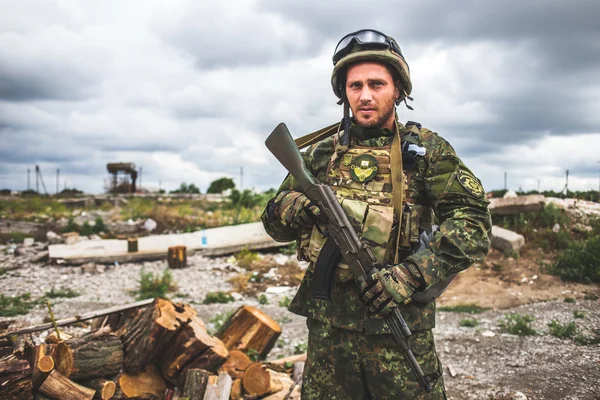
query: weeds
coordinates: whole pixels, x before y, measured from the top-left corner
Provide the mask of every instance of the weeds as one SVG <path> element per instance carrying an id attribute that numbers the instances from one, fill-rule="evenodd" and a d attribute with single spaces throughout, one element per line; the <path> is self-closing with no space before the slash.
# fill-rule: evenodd
<path id="1" fill-rule="evenodd" d="M 246 269 L 251 269 L 252 263 L 260 259 L 259 258 L 258 253 L 250 251 L 246 246 L 239 253 L 235 255 L 236 263 L 239 267 Z"/>
<path id="2" fill-rule="evenodd" d="M 140 285 L 139 289 L 132 292 L 135 296 L 137 300 L 141 300 L 151 298 L 167 298 L 167 294 L 176 290 L 177 286 L 170 271 L 167 269 L 164 270 L 161 276 L 157 274 L 156 276 L 151 272 L 146 273 L 143 269 L 141 270 L 139 283 Z"/>
<path id="3" fill-rule="evenodd" d="M 475 319 L 463 319 L 459 322 L 459 326 L 464 327 L 477 327 L 479 324 L 477 320 Z"/>
<path id="4" fill-rule="evenodd" d="M 69 288 L 64 288 L 56 289 L 52 288 L 50 291 L 45 293 L 45 297 L 48 298 L 52 299 L 59 298 L 73 298 L 77 297 L 81 295 L 82 294 L 78 292 Z"/>
<path id="5" fill-rule="evenodd" d="M 549 332 L 551 335 L 560 339 L 573 338 L 577 330 L 576 325 L 573 321 L 569 323 L 564 325 L 553 319 L 549 325 Z"/>
<path id="6" fill-rule="evenodd" d="M 564 300 L 565 303 L 576 303 L 576 299 L 571 297 L 565 297 Z"/>
<path id="7" fill-rule="evenodd" d="M 247 355 L 250 359 L 252 362 L 256 362 L 260 361 L 260 354 L 257 350 L 253 348 L 249 348 L 247 351 Z"/>
<path id="8" fill-rule="evenodd" d="M 228 279 L 228 282 L 231 283 L 235 291 L 239 293 L 244 293 L 246 290 L 251 277 L 252 277 L 252 273 L 239 273 L 239 274 L 232 277 Z"/>
<path id="9" fill-rule="evenodd" d="M 508 314 L 504 316 L 504 320 L 500 321 L 499 325 L 504 331 L 515 335 L 522 336 L 530 336 L 535 335 L 538 333 L 532 328 L 531 324 L 535 321 L 534 317 L 530 315 L 512 314 Z"/>
<path id="10" fill-rule="evenodd" d="M 206 296 L 202 303 L 203 304 L 224 304 L 229 303 L 234 301 L 234 299 L 230 294 L 220 291 L 216 291 L 218 292 L 209 292 Z"/>
<path id="11" fill-rule="evenodd" d="M 550 273 L 558 276 L 565 281 L 571 281 L 585 283 L 600 283 L 600 234 L 589 238 L 581 242 L 574 242 L 570 243 L 567 249 L 559 255 L 556 264 L 552 267 L 548 269 Z"/>
<path id="12" fill-rule="evenodd" d="M 281 307 L 283 307 L 288 308 L 291 303 L 291 298 L 290 300 L 287 296 L 283 296 L 285 297 L 279 301 L 278 304 Z"/>
<path id="13" fill-rule="evenodd" d="M 226 321 L 230 318 L 233 313 L 233 311 L 228 311 L 230 312 L 224 312 L 216 314 L 212 319 L 211 317 L 210 321 L 209 321 L 213 328 L 214 329 L 210 329 L 209 333 L 212 335 L 216 335 L 216 334 L 223 326 Z"/>
<path id="14" fill-rule="evenodd" d="M 294 347 L 294 354 L 302 354 L 307 352 L 307 347 L 308 349 L 307 343 L 303 342 L 299 342 L 301 343 L 297 343 Z"/>
<path id="15" fill-rule="evenodd" d="M 26 293 L 16 296 L 5 296 L 4 294 L 0 294 L 0 317 L 10 317 L 19 315 L 23 315 L 27 314 L 30 310 L 39 305 L 43 304 L 43 299 L 33 300 L 31 298 L 31 293 Z"/>
<path id="16" fill-rule="evenodd" d="M 479 314 L 489 309 L 490 308 L 485 308 L 473 303 L 468 304 L 459 304 L 452 306 L 448 306 L 438 307 L 438 311 L 447 312 L 459 312 L 473 314 Z"/>
<path id="17" fill-rule="evenodd" d="M 261 294 L 258 299 L 259 304 L 264 305 L 270 304 L 269 303 L 267 296 L 265 294 Z"/>
<path id="18" fill-rule="evenodd" d="M 587 314 L 587 311 L 583 310 L 574 310 L 573 313 L 574 318 L 580 319 L 585 318 L 586 318 Z"/>
<path id="19" fill-rule="evenodd" d="M 590 294 L 588 293 L 584 295 L 584 300 L 588 300 L 595 301 L 599 299 L 600 298 L 596 295 L 594 294 Z"/>

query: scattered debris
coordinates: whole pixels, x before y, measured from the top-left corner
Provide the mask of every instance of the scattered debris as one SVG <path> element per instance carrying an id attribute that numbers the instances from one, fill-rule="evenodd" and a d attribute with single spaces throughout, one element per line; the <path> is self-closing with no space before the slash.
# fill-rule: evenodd
<path id="1" fill-rule="evenodd" d="M 520 249 L 524 246 L 525 242 L 524 236 L 516 233 L 507 229 L 502 228 L 494 225 L 492 228 L 492 239 L 491 237 L 492 246 L 497 249 L 503 251 L 513 251 L 518 253 Z"/>
<path id="2" fill-rule="evenodd" d="M 517 197 L 515 193 L 515 197 L 493 198 L 489 199 L 490 201 L 489 209 L 492 214 L 499 215 L 514 215 L 527 212 L 534 212 L 541 211 L 544 207 L 546 199 L 544 195 L 530 195 Z"/>

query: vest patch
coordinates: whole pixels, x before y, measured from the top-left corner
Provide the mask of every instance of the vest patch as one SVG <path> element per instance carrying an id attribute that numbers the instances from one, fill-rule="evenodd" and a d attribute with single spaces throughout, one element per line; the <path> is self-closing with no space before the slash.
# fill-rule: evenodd
<path id="1" fill-rule="evenodd" d="M 478 179 L 473 176 L 470 172 L 464 169 L 460 168 L 457 175 L 458 180 L 463 187 L 471 194 L 476 197 L 482 197 L 485 192 Z"/>
<path id="2" fill-rule="evenodd" d="M 352 160 L 350 167 L 351 176 L 354 181 L 362 183 L 367 182 L 371 180 L 377 175 L 378 167 L 378 163 L 375 157 L 367 154 L 361 154 Z"/>
<path id="3" fill-rule="evenodd" d="M 347 166 L 351 165 L 352 161 L 352 155 L 350 154 L 344 154 L 342 161 L 342 164 L 345 166 Z"/>

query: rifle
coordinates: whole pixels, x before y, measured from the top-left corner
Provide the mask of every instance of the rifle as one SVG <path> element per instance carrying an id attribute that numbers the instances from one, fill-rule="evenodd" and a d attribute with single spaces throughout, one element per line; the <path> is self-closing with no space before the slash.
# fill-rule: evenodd
<path id="1" fill-rule="evenodd" d="M 321 211 L 327 219 L 327 230 L 330 237 L 327 242 L 333 241 L 342 257 L 347 264 L 356 281 L 360 285 L 364 282 L 371 283 L 372 279 L 368 272 L 378 263 L 367 245 L 363 244 L 349 221 L 331 188 L 318 182 L 308 170 L 296 145 L 284 123 L 280 123 L 266 139 L 265 144 L 270 151 L 295 179 L 304 193 Z M 386 323 L 409 363 L 417 380 L 426 392 L 431 392 L 432 388 L 431 383 L 437 378 L 436 374 L 425 376 L 409 346 L 408 339 L 412 334 L 397 306 L 385 319 Z"/>

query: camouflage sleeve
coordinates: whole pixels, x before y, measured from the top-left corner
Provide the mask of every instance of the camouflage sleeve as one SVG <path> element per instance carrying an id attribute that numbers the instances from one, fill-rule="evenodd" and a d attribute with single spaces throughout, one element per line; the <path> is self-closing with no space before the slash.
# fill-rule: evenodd
<path id="1" fill-rule="evenodd" d="M 412 263 L 418 267 L 422 274 L 426 284 L 425 289 L 485 258 L 490 246 L 491 219 L 485 194 L 480 182 L 457 156 L 451 145 L 439 136 L 434 135 L 428 148 L 431 153 L 428 160 L 425 175 L 425 192 L 430 200 L 440 225 L 439 229 L 427 249 L 412 255 L 406 259 L 404 263 Z"/>
<path id="2" fill-rule="evenodd" d="M 279 216 L 283 210 L 281 209 L 285 204 L 285 198 L 286 194 L 300 191 L 300 187 L 294 178 L 289 173 L 278 189 L 277 194 L 268 202 L 266 207 L 261 216 L 264 227 L 267 233 L 274 239 L 278 241 L 285 242 L 295 240 L 298 234 L 298 229 L 285 225 Z M 327 166 L 334 149 L 332 138 L 328 138 L 310 147 L 302 156 L 310 172 L 321 182 L 325 181 Z"/>

